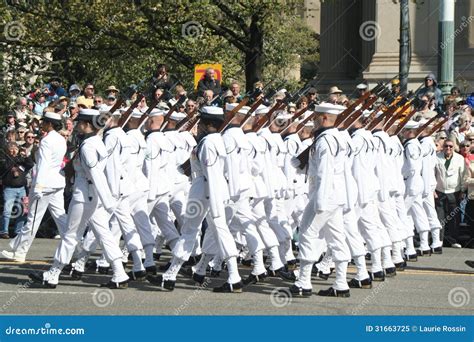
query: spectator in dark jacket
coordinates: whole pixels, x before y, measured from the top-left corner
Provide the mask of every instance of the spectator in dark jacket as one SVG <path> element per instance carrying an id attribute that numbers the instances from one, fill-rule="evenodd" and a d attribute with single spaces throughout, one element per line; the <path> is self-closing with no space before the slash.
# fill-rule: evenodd
<path id="1" fill-rule="evenodd" d="M 435 76 L 433 73 L 429 73 L 425 78 L 425 87 L 421 88 L 418 92 L 417 94 L 420 98 L 424 95 L 428 94 L 429 93 L 433 93 L 436 100 L 436 107 L 441 106 L 444 102 L 442 92 L 438 87 L 437 81 Z"/>
<path id="2" fill-rule="evenodd" d="M 3 186 L 4 203 L 3 218 L 2 225 L 0 231 L 0 238 L 5 239 L 9 239 L 8 229 L 11 218 L 15 218 L 15 233 L 20 231 L 26 219 L 24 207 L 24 198 L 26 197 L 27 173 L 34 165 L 33 160 L 29 157 L 23 154 L 19 154 L 19 147 L 13 142 L 9 142 L 6 147 L 7 150 L 5 163 L 0 166 L 1 181 Z"/>
<path id="3" fill-rule="evenodd" d="M 206 71 L 204 78 L 199 81 L 197 91 L 198 89 L 198 95 L 203 97 L 205 89 L 206 90 L 212 90 L 213 94 L 217 95 L 221 93 L 221 86 L 219 80 L 215 80 L 215 70 L 211 68 L 207 68 Z"/>

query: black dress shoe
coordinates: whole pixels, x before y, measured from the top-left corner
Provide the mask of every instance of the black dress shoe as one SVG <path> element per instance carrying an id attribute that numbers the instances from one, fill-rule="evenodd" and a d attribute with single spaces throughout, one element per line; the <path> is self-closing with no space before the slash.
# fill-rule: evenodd
<path id="1" fill-rule="evenodd" d="M 64 266 L 61 273 L 66 275 L 70 275 L 73 269 L 72 264 L 68 264 Z"/>
<path id="2" fill-rule="evenodd" d="M 297 278 L 294 272 L 294 271 L 287 272 L 281 271 L 279 275 L 281 279 L 291 281 L 293 282 L 297 280 Z"/>
<path id="3" fill-rule="evenodd" d="M 166 264 L 158 267 L 159 270 L 164 272 L 168 270 L 171 265 L 171 262 L 169 262 Z"/>
<path id="4" fill-rule="evenodd" d="M 43 280 L 43 275 L 40 273 L 32 273 L 28 274 L 28 276 L 33 282 L 37 284 L 41 284 L 43 287 L 48 288 L 55 289 L 57 286 L 57 284 L 52 284 L 47 281 Z"/>
<path id="5" fill-rule="evenodd" d="M 97 266 L 97 271 L 100 275 L 101 274 L 107 275 L 109 273 L 110 267 L 106 267 L 100 266 L 98 268 Z"/>
<path id="6" fill-rule="evenodd" d="M 182 266 L 184 267 L 195 266 L 199 261 L 201 256 L 199 255 L 197 256 L 192 256 L 187 260 L 189 261 L 184 262 Z"/>
<path id="7" fill-rule="evenodd" d="M 170 280 L 164 280 L 162 275 L 156 276 L 150 276 L 150 275 L 145 278 L 151 283 L 151 284 L 156 285 L 162 288 L 167 290 L 172 291 L 174 290 L 176 281 Z"/>
<path id="8" fill-rule="evenodd" d="M 383 271 L 379 271 L 379 272 L 372 273 L 370 274 L 372 281 L 379 281 L 381 282 L 385 280 L 385 275 Z"/>
<path id="9" fill-rule="evenodd" d="M 147 274 L 146 270 L 142 270 L 144 271 L 136 271 L 138 272 L 132 271 L 128 272 L 127 275 L 129 276 L 130 280 L 137 281 L 142 281 L 146 279 Z"/>
<path id="10" fill-rule="evenodd" d="M 466 265 L 472 268 L 474 268 L 474 261 L 472 260 L 466 260 L 465 263 Z"/>
<path id="11" fill-rule="evenodd" d="M 161 254 L 159 253 L 153 253 L 153 257 L 155 261 L 159 261 L 159 260 L 161 256 Z"/>
<path id="12" fill-rule="evenodd" d="M 266 269 L 267 277 L 274 278 L 280 278 L 280 274 L 281 272 L 285 272 L 285 268 L 283 267 L 281 268 L 276 270 L 272 270 L 269 268 Z"/>
<path id="13" fill-rule="evenodd" d="M 309 298 L 312 294 L 312 289 L 303 289 L 303 288 L 293 284 L 289 289 L 288 289 L 292 296 L 295 297 Z"/>
<path id="14" fill-rule="evenodd" d="M 371 253 L 367 253 L 365 256 L 366 261 L 367 260 L 371 260 Z"/>
<path id="15" fill-rule="evenodd" d="M 364 279 L 362 280 L 358 280 L 354 278 L 349 281 L 348 284 L 349 287 L 352 288 L 371 289 L 372 287 L 372 281 L 369 276 L 369 278 Z"/>
<path id="16" fill-rule="evenodd" d="M 120 282 L 114 282 L 111 280 L 107 281 L 109 282 L 100 285 L 100 287 L 105 287 L 111 289 L 124 289 L 128 288 L 128 284 L 129 280 L 127 280 Z"/>
<path id="17" fill-rule="evenodd" d="M 145 267 L 145 272 L 146 270 L 147 275 L 156 275 L 157 273 L 157 267 L 153 265 L 154 266 L 151 266 Z"/>
<path id="18" fill-rule="evenodd" d="M 417 256 L 431 256 L 431 250 L 417 250 Z"/>
<path id="19" fill-rule="evenodd" d="M 413 254 L 411 255 L 407 255 L 407 261 L 410 262 L 416 262 L 418 257 L 417 254 Z"/>
<path id="20" fill-rule="evenodd" d="M 218 293 L 241 293 L 242 291 L 243 285 L 242 281 L 239 281 L 239 282 L 232 284 L 228 284 L 230 283 L 226 282 L 222 285 L 218 287 L 213 288 L 213 292 Z"/>
<path id="21" fill-rule="evenodd" d="M 312 272 L 320 278 L 324 280 L 327 280 L 331 274 L 333 272 L 331 271 L 328 273 L 324 273 L 320 270 L 318 268 L 315 263 L 315 265 L 313 267 Z"/>
<path id="22" fill-rule="evenodd" d="M 81 280 L 83 273 L 83 272 L 78 271 L 74 269 L 70 272 L 70 275 L 73 281 L 74 280 Z"/>
<path id="23" fill-rule="evenodd" d="M 246 285 L 255 284 L 259 284 L 263 283 L 266 277 L 267 277 L 267 273 L 265 272 L 258 275 L 250 274 L 247 278 L 243 280 L 243 284 Z"/>
<path id="24" fill-rule="evenodd" d="M 331 287 L 326 290 L 320 290 L 318 293 L 319 296 L 337 297 L 341 297 L 345 298 L 350 297 L 350 290 L 336 290 Z"/>
<path id="25" fill-rule="evenodd" d="M 286 269 L 289 271 L 294 271 L 297 267 L 297 263 L 296 259 L 292 260 L 291 260 L 287 262 Z"/>
<path id="26" fill-rule="evenodd" d="M 252 259 L 242 259 L 241 261 L 241 265 L 245 266 L 246 267 L 252 267 Z"/>
<path id="27" fill-rule="evenodd" d="M 435 247 L 437 248 L 432 248 L 432 254 L 441 254 L 443 253 L 442 248 L 443 247 Z"/>
<path id="28" fill-rule="evenodd" d="M 406 261 L 402 261 L 404 262 L 396 263 L 395 264 L 396 270 L 399 271 L 404 271 L 407 266 L 407 265 Z"/>
<path id="29" fill-rule="evenodd" d="M 391 268 L 386 268 L 385 271 L 385 276 L 388 277 L 392 277 L 396 276 L 396 267 L 389 267 Z"/>

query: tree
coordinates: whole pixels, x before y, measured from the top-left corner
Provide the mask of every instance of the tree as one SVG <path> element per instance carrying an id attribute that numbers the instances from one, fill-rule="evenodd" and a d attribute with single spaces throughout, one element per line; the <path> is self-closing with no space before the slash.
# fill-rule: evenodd
<path id="1" fill-rule="evenodd" d="M 39 56 L 51 56 L 51 64 L 43 73 L 60 75 L 67 84 L 93 81 L 99 89 L 111 84 L 121 87 L 137 82 L 150 74 L 157 63 L 164 62 L 172 66 L 172 72 L 190 89 L 195 64 L 210 62 L 223 63 L 225 81 L 233 79 L 245 82 L 248 90 L 256 80 L 265 80 L 274 77 L 266 71 L 286 70 L 296 63 L 299 55 L 315 55 L 318 44 L 309 28 L 305 25 L 298 12 L 304 1 L 250 1 L 226 2 L 217 0 L 189 1 L 176 1 L 166 0 L 157 2 L 134 1 L 106 2 L 76 2 L 62 1 L 49 4 L 40 1 L 32 5 L 27 1 L 7 1 L 2 5 L 2 20 L 4 27 L 11 22 L 19 23 L 24 30 L 21 39 L 11 41 L 3 36 L 0 42 L 7 60 L 28 50 Z M 13 78 L 26 70 L 27 64 L 8 70 Z M 40 77 L 37 82 L 45 81 Z"/>

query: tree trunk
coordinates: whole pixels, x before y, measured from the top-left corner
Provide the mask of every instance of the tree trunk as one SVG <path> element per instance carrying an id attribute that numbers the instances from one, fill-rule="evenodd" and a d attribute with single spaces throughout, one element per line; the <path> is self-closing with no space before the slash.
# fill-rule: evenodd
<path id="1" fill-rule="evenodd" d="M 252 16 L 252 20 L 250 26 L 249 49 L 251 50 L 245 53 L 245 67 L 246 89 L 247 92 L 251 91 L 255 82 L 262 81 L 263 65 L 263 33 L 262 28 L 258 22 L 259 18 L 256 16 Z"/>

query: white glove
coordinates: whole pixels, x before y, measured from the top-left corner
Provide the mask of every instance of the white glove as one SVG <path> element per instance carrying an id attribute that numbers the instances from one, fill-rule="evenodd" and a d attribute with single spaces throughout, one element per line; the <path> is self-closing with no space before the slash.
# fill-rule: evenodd
<path id="1" fill-rule="evenodd" d="M 298 168 L 299 167 L 301 163 L 300 163 L 299 159 L 298 159 L 294 157 L 294 158 L 291 159 L 291 164 L 294 168 Z"/>

